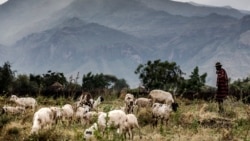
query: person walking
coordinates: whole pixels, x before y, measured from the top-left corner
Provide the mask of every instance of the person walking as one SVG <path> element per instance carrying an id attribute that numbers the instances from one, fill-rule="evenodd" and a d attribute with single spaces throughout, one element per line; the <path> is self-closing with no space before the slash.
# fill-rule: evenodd
<path id="1" fill-rule="evenodd" d="M 215 65 L 216 69 L 217 79 L 217 85 L 216 83 L 217 87 L 216 100 L 218 102 L 219 112 L 220 113 L 224 112 L 223 103 L 224 99 L 227 97 L 228 93 L 228 77 L 226 72 L 224 68 L 223 70 L 221 63 L 219 62 L 218 61 Z"/>

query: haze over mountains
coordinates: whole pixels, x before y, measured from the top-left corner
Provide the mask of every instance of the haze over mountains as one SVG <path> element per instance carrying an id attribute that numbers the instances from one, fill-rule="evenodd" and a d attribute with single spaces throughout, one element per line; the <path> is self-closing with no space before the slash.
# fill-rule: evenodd
<path id="1" fill-rule="evenodd" d="M 62 72 L 68 76 L 75 75 L 80 71 L 80 76 L 89 72 L 98 73 L 111 74 L 126 79 L 131 87 L 137 87 L 140 83 L 138 77 L 134 72 L 137 66 L 145 63 L 149 60 L 161 59 L 163 61 L 167 60 L 176 62 L 186 74 L 187 78 L 197 65 L 201 73 L 208 72 L 207 81 L 207 85 L 214 85 L 215 81 L 215 75 L 214 64 L 219 60 L 227 70 L 229 75 L 233 79 L 248 77 L 250 68 L 249 64 L 250 58 L 250 16 L 243 13 L 239 10 L 222 7 L 223 8 L 200 6 L 195 4 L 181 3 L 168 0 L 59 0 L 44 0 L 40 1 L 28 0 L 9 0 L 8 2 L 0 6 L 0 43 L 1 63 L 8 61 L 11 63 L 13 69 L 17 70 L 19 74 L 26 73 L 44 74 L 49 70 L 58 72 Z"/>

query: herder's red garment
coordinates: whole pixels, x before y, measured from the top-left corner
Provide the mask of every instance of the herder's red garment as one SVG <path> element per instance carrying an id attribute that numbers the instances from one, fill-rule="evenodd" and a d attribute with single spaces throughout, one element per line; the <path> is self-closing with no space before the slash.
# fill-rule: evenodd
<path id="1" fill-rule="evenodd" d="M 219 70 L 217 70 L 217 91 L 216 100 L 219 101 L 223 100 L 228 94 L 228 79 L 226 71 L 222 68 Z"/>

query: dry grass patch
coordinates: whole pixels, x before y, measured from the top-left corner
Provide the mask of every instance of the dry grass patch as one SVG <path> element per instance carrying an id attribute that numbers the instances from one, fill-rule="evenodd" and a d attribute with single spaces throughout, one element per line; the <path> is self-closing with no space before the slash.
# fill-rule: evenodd
<path id="1" fill-rule="evenodd" d="M 156 128 L 152 128 L 152 114 L 150 108 L 141 108 L 136 114 L 139 124 L 141 127 L 142 139 L 139 138 L 138 129 L 134 129 L 134 141 L 151 141 L 155 140 L 160 141 L 230 141 L 250 141 L 250 106 L 231 98 L 226 99 L 224 104 L 225 110 L 224 114 L 219 114 L 217 104 L 216 102 L 209 102 L 198 100 L 191 101 L 186 99 L 176 99 L 179 104 L 178 112 L 172 112 L 167 126 L 158 124 Z M 61 124 L 53 125 L 51 129 L 41 130 L 38 135 L 30 135 L 30 131 L 32 126 L 33 113 L 32 110 L 28 110 L 24 115 L 5 115 L 7 114 L 0 115 L 0 140 L 9 141 L 7 140 L 26 141 L 36 140 L 65 141 L 74 141 L 83 140 L 83 131 L 91 125 L 84 127 L 80 123 L 74 122 L 68 126 Z M 114 109 L 118 109 L 124 105 L 124 100 L 117 98 L 108 98 L 102 103 L 98 109 L 98 111 L 102 111 L 106 112 Z M 51 106 L 57 104 L 61 105 L 67 103 L 74 103 L 70 100 L 61 98 L 57 99 L 39 97 L 40 102 L 38 108 Z M 120 140 L 120 138 L 115 134 L 116 130 L 112 130 L 110 133 L 110 140 Z M 4 105 L 9 98 L 4 97 L 0 97 L 0 106 Z M 105 141 L 108 139 L 101 136 L 101 134 L 98 134 L 98 140 Z"/>

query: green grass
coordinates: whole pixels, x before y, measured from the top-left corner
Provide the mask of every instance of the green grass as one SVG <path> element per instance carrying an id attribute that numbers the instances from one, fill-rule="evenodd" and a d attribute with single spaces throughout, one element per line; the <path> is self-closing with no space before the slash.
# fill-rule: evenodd
<path id="1" fill-rule="evenodd" d="M 167 125 L 159 125 L 160 121 L 155 129 L 152 126 L 152 116 L 150 108 L 143 108 L 136 113 L 141 129 L 142 135 L 142 139 L 139 138 L 138 129 L 134 129 L 134 141 L 150 141 L 154 140 L 161 141 L 184 141 L 188 140 L 197 141 L 203 140 L 204 141 L 212 141 L 235 140 L 250 141 L 250 106 L 231 98 L 227 99 L 224 104 L 225 112 L 222 114 L 217 113 L 218 109 L 217 105 L 214 101 L 208 102 L 200 100 L 190 101 L 186 99 L 176 99 L 180 106 L 177 112 L 172 112 Z M 17 141 L 77 141 L 83 140 L 83 131 L 91 125 L 84 126 L 79 123 L 74 122 L 68 126 L 64 124 L 53 125 L 52 129 L 46 129 L 39 131 L 39 134 L 29 134 L 32 126 L 33 113 L 31 109 L 30 109 L 23 115 L 14 115 L 0 114 L 0 141 L 10 140 Z M 97 110 L 106 112 L 114 109 L 118 109 L 124 105 L 123 99 L 116 98 L 116 96 L 111 96 L 109 95 Z M 61 106 L 64 104 L 69 103 L 71 104 L 75 101 L 61 97 L 57 99 L 43 97 L 39 96 L 37 98 L 39 105 L 37 109 L 47 106 Z M 119 141 L 125 139 L 118 134 L 114 128 L 110 128 L 105 131 L 105 137 L 99 132 L 95 133 L 97 140 L 102 141 Z M 0 106 L 6 104 L 9 98 L 7 97 L 0 97 Z M 205 105 L 207 106 L 201 112 L 201 108 Z"/>

